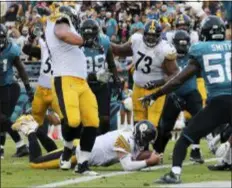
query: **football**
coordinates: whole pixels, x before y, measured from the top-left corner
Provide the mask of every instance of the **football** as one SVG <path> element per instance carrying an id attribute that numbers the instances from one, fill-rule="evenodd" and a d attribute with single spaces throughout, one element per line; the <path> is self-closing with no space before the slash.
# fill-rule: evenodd
<path id="1" fill-rule="evenodd" d="M 148 159 L 151 155 L 152 152 L 147 150 L 145 151 L 141 151 L 139 155 L 137 156 L 136 160 L 139 160 L 137 161 Z"/>

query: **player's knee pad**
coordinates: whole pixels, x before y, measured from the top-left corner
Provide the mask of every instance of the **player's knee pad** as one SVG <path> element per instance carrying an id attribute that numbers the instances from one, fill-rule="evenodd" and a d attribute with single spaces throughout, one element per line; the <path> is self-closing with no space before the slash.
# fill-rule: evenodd
<path id="1" fill-rule="evenodd" d="M 91 152 L 92 149 L 95 142 L 96 137 L 97 133 L 97 128 L 93 127 L 85 127 L 84 126 L 83 131 L 81 135 L 80 143 L 80 147 L 82 151 L 86 151 Z"/>

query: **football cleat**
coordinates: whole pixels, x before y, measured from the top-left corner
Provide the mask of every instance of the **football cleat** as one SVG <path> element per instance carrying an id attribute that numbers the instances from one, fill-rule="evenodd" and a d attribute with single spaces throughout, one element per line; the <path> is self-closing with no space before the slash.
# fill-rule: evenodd
<path id="1" fill-rule="evenodd" d="M 4 159 L 4 148 L 0 148 L 0 155 L 1 159 Z"/>
<path id="2" fill-rule="evenodd" d="M 213 165 L 209 165 L 208 168 L 209 170 L 214 171 L 231 171 L 232 169 L 232 164 L 227 164 L 229 163 L 221 162 L 223 163 Z"/>
<path id="3" fill-rule="evenodd" d="M 22 132 L 25 136 L 27 136 L 32 132 L 36 132 L 37 128 L 38 128 L 38 124 L 31 115 L 24 115 L 22 116 L 16 120 L 16 122 L 12 125 L 12 129 L 18 131 Z"/>
<path id="4" fill-rule="evenodd" d="M 159 179 L 154 182 L 154 183 L 167 184 L 177 184 L 181 183 L 180 175 L 178 174 L 174 174 L 172 171 L 168 173 L 163 176 Z"/>
<path id="5" fill-rule="evenodd" d="M 18 148 L 17 147 L 16 153 L 11 157 L 19 157 L 17 158 L 22 157 L 29 155 L 29 150 L 27 146 L 25 145 L 22 146 Z"/>
<path id="6" fill-rule="evenodd" d="M 199 148 L 195 148 L 197 149 L 192 149 L 190 155 L 190 160 L 200 164 L 203 164 L 204 162 L 204 160 L 202 156 Z"/>
<path id="7" fill-rule="evenodd" d="M 100 174 L 96 172 L 89 169 L 88 161 L 86 161 L 82 163 L 83 164 L 78 163 L 75 168 L 74 172 L 77 173 L 81 174 L 82 175 L 96 176 Z"/>
<path id="8" fill-rule="evenodd" d="M 60 161 L 60 169 L 65 170 L 69 170 L 71 167 L 71 159 L 67 161 L 66 161 L 62 159 L 62 155 L 61 154 Z"/>

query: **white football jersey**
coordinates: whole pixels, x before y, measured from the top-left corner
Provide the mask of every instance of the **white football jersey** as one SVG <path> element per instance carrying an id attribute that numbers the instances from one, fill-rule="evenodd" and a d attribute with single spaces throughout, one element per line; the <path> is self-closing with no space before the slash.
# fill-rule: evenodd
<path id="1" fill-rule="evenodd" d="M 49 59 L 49 54 L 46 43 L 44 40 L 45 39 L 40 38 L 39 41 L 40 46 L 41 50 L 41 62 L 40 75 L 38 80 L 38 84 L 43 87 L 47 88 L 51 88 L 51 84 L 52 70 L 52 66 L 50 58 Z"/>
<path id="2" fill-rule="evenodd" d="M 54 33 L 54 29 L 56 20 L 61 17 L 55 16 L 54 17 L 50 17 L 47 22 L 45 33 L 48 46 L 51 53 L 52 62 L 53 70 L 53 75 L 54 77 L 61 76 L 71 76 L 78 77 L 84 79 L 86 79 L 87 75 L 87 65 L 86 58 L 82 50 L 76 45 L 71 45 L 64 42 L 58 39 Z M 73 33 L 79 36 L 79 35 L 70 21 L 70 28 Z"/>
<path id="3" fill-rule="evenodd" d="M 193 44 L 197 42 L 199 42 L 199 36 L 197 32 L 192 30 L 191 32 L 190 30 L 190 40 L 191 44 Z M 175 34 L 175 31 L 169 31 L 171 32 L 167 32 L 166 35 L 167 40 L 169 43 L 173 43 L 173 38 Z"/>
<path id="4" fill-rule="evenodd" d="M 114 164 L 118 162 L 119 162 L 118 156 L 117 155 L 117 151 L 118 151 L 131 154 L 133 159 L 134 159 L 138 156 L 139 152 L 139 151 L 138 147 L 136 147 L 133 135 L 132 129 L 125 129 L 123 130 L 117 130 L 109 132 L 96 138 L 95 143 L 93 147 L 89 161 L 89 165 L 92 166 L 106 166 Z M 76 155 L 77 153 L 77 160 L 78 158 L 78 153 L 80 149 L 78 145 Z"/>
<path id="5" fill-rule="evenodd" d="M 136 33 L 131 36 L 131 45 L 133 53 L 133 62 L 135 66 L 135 70 L 133 76 L 134 81 L 138 86 L 143 87 L 148 82 L 152 80 L 159 80 L 164 78 L 165 74 L 163 71 L 162 66 L 164 59 L 170 56 L 176 55 L 176 51 L 174 47 L 166 41 L 165 40 L 161 40 L 155 47 L 151 48 L 146 45 L 143 40 L 143 35 L 139 33 Z"/>

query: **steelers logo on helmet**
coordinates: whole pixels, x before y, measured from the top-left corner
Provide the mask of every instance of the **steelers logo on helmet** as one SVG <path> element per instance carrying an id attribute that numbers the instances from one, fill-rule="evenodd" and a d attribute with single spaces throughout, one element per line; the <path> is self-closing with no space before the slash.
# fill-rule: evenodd
<path id="1" fill-rule="evenodd" d="M 7 35 L 7 30 L 4 24 L 0 24 L 0 51 L 3 51 L 6 47 L 8 42 Z"/>
<path id="2" fill-rule="evenodd" d="M 152 20 L 150 21 L 145 24 L 144 31 L 143 40 L 146 45 L 151 48 L 155 47 L 157 45 L 161 38 L 161 34 L 162 30 L 161 26 L 156 20 Z"/>
<path id="3" fill-rule="evenodd" d="M 136 143 L 138 147 L 142 148 L 146 147 L 149 143 L 154 143 L 157 137 L 158 133 L 158 132 L 155 126 L 150 122 L 146 120 L 144 120 L 135 124 L 134 134 L 135 140 Z"/>
<path id="4" fill-rule="evenodd" d="M 184 30 L 188 32 L 190 32 L 191 26 L 191 22 L 192 22 L 190 17 L 189 16 L 185 14 L 182 14 L 178 16 L 176 20 L 175 25 L 178 30 Z"/>

